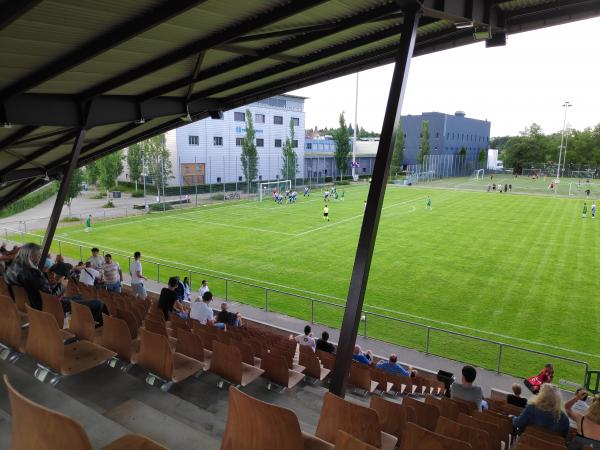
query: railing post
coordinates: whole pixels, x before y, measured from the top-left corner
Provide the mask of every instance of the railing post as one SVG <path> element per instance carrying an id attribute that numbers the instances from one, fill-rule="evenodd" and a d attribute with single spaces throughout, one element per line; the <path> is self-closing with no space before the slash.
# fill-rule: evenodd
<path id="1" fill-rule="evenodd" d="M 429 326 L 427 326 L 426 343 L 426 348 L 425 352 L 428 356 L 429 355 L 430 347 L 430 337 L 431 327 Z"/>
<path id="2" fill-rule="evenodd" d="M 160 283 L 160 265 L 159 263 L 155 263 L 157 264 L 157 282 Z"/>
<path id="3" fill-rule="evenodd" d="M 501 372 L 501 364 L 502 356 L 503 344 L 501 343 L 499 343 L 498 362 L 497 369 L 497 373 L 500 374 Z"/>
<path id="4" fill-rule="evenodd" d="M 267 287 L 265 290 L 265 312 L 269 311 L 268 310 L 268 296 L 269 290 Z"/>
<path id="5" fill-rule="evenodd" d="M 228 301 L 228 280 L 226 277 L 225 282 L 225 299 L 227 303 Z"/>
<path id="6" fill-rule="evenodd" d="M 79 249 L 80 257 L 80 261 L 83 261 L 82 251 L 82 247 L 80 244 Z"/>
<path id="7" fill-rule="evenodd" d="M 367 338 L 367 312 L 365 312 L 363 318 L 364 316 L 363 333 L 363 337 L 366 338 Z"/>
<path id="8" fill-rule="evenodd" d="M 60 240 L 58 241 L 59 253 L 62 254 L 61 242 Z"/>
<path id="9" fill-rule="evenodd" d="M 314 299 L 311 299 L 311 324 L 314 324 Z"/>

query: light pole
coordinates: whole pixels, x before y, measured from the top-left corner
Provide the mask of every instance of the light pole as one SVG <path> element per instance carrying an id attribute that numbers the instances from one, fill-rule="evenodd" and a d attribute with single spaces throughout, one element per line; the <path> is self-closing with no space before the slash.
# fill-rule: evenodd
<path id="1" fill-rule="evenodd" d="M 353 181 L 356 181 L 356 165 L 355 152 L 357 137 L 357 120 L 358 98 L 359 75 L 357 71 L 356 76 L 355 101 L 355 116 L 353 140 L 352 151 L 352 177 Z"/>
<path id="2" fill-rule="evenodd" d="M 563 147 L 564 137 L 568 107 L 572 106 L 572 105 L 569 101 L 565 101 L 562 106 L 565 108 L 564 117 L 564 119 L 562 131 L 560 148 L 559 155 L 557 171 L 557 177 L 556 182 L 558 183 L 560 180 L 560 168 L 562 156 L 562 151 Z"/>
<path id="3" fill-rule="evenodd" d="M 143 180 L 144 206 L 144 210 L 147 214 L 148 210 L 147 200 L 146 193 L 146 182 L 147 170 L 145 158 L 143 155 L 142 158 L 143 174 L 142 172 Z"/>

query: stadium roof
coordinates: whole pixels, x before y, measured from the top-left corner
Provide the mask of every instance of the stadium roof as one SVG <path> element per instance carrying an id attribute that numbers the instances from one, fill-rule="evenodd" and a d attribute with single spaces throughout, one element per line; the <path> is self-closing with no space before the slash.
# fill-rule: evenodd
<path id="1" fill-rule="evenodd" d="M 0 208 L 42 185 L 50 178 L 59 177 L 69 161 L 80 128 L 88 129 L 78 162 L 79 166 L 128 145 L 184 124 L 180 119 L 188 114 L 196 121 L 220 110 L 226 110 L 276 94 L 394 61 L 404 9 L 415 5 L 416 0 L 131 0 L 0 0 Z M 416 56 L 474 42 L 476 34 L 490 45 L 502 45 L 506 35 L 600 15 L 600 1 L 530 0 L 422 0 L 424 15 L 420 23 L 415 52 Z"/>

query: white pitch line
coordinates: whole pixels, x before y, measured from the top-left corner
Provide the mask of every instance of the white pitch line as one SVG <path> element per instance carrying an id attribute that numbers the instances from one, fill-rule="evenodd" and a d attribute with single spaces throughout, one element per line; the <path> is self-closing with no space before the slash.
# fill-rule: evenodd
<path id="1" fill-rule="evenodd" d="M 176 218 L 182 220 L 189 221 L 202 224 L 207 224 L 231 228 L 241 229 L 259 232 L 264 232 L 284 235 L 289 236 L 296 236 L 293 234 L 274 230 L 270 230 L 258 228 L 249 227 L 238 225 L 227 224 L 218 222 L 208 221 L 202 218 L 200 218 L 197 220 L 181 217 Z"/>

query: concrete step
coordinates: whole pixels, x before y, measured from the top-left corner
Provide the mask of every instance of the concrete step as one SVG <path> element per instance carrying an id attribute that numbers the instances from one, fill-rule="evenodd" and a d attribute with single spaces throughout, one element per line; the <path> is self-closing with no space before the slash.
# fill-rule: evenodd
<path id="1" fill-rule="evenodd" d="M 10 448 L 11 425 L 10 416 L 2 411 L 0 411 L 0 450 L 6 450 Z"/>
<path id="2" fill-rule="evenodd" d="M 84 404 L 73 397 L 50 385 L 41 383 L 32 377 L 33 370 L 25 370 L 21 367 L 0 361 L 0 374 L 7 374 L 14 387 L 30 400 L 74 418 L 81 423 L 89 438 L 93 448 L 100 448 L 107 445 L 114 440 L 130 432 L 127 429 L 105 417 L 100 413 Z M 10 415 L 10 404 L 4 383 L 0 381 L 0 412 L 6 417 Z M 0 432 L 0 438 L 0 448 L 11 448 L 4 443 L 5 436 L 11 433 Z M 10 430 L 10 421 L 5 419 L 6 424 L 0 422 L 0 431 L 6 426 Z M 26 361 L 24 365 L 31 369 Z"/>
<path id="3" fill-rule="evenodd" d="M 221 447 L 220 440 L 205 433 L 199 428 L 194 428 L 174 418 L 169 415 L 135 399 L 130 399 L 105 413 L 105 416 L 134 432 L 142 434 L 173 450 L 213 449 L 217 450 Z"/>

